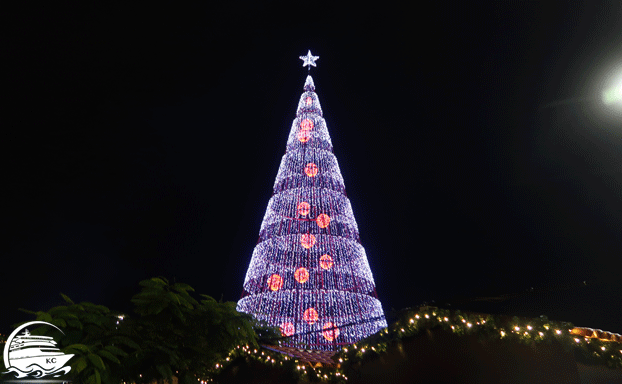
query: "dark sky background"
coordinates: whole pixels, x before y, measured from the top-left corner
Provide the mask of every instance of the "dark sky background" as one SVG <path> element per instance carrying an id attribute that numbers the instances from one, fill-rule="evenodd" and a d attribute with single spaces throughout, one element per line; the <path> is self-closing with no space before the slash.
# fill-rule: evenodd
<path id="1" fill-rule="evenodd" d="M 448 2 L 418 9 L 380 3 L 366 9 L 361 2 L 337 7 L 315 2 L 258 2 L 165 8 L 130 5 L 116 8 L 102 4 L 45 5 L 3 12 L 3 100 L 3 223 L 0 333 L 9 334 L 14 323 L 33 319 L 16 308 L 44 310 L 61 303 L 60 292 L 78 301 L 89 301 L 131 313 L 130 297 L 139 291 L 138 281 L 155 275 L 190 284 L 200 293 L 237 302 L 307 73 L 298 57 L 310 50 L 320 57 L 312 75 L 385 312 L 432 302 L 440 306 L 535 317 L 543 314 L 552 319 L 622 333 L 622 109 L 604 108 L 599 93 L 622 75 L 622 7 L 618 1 L 534 1 Z M 473 299 L 522 294 L 494 304 Z"/>

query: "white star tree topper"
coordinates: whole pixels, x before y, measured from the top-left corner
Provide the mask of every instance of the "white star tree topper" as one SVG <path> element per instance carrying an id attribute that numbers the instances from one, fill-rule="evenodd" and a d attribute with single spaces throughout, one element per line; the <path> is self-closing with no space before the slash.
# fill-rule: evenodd
<path id="1" fill-rule="evenodd" d="M 303 60 L 303 67 L 308 66 L 309 66 L 309 71 L 311 66 L 317 67 L 315 61 L 319 59 L 319 56 L 314 56 L 312 55 L 310 50 L 309 50 L 307 55 L 306 56 L 302 56 L 298 57 L 302 60 Z"/>

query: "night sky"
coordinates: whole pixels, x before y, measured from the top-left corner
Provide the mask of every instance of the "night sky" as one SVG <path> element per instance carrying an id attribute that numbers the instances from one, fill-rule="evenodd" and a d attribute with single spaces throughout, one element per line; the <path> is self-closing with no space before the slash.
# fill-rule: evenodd
<path id="1" fill-rule="evenodd" d="M 622 78 L 622 7 L 618 1 L 584 1 L 526 1 L 448 2 L 418 9 L 378 4 L 366 9 L 361 2 L 337 7 L 315 2 L 221 2 L 217 5 L 161 7 L 50 4 L 4 13 L 3 74 L 3 223 L 0 334 L 10 334 L 14 323 L 33 319 L 16 308 L 43 310 L 62 303 L 61 292 L 78 301 L 89 301 L 131 313 L 130 297 L 139 291 L 138 281 L 158 275 L 187 284 L 218 299 L 237 302 L 307 73 L 298 57 L 310 50 L 321 58 L 311 72 L 385 313 L 427 303 L 440 306 L 532 317 L 546 315 L 552 319 L 622 334 L 622 105 L 605 107 L 600 92 Z"/>

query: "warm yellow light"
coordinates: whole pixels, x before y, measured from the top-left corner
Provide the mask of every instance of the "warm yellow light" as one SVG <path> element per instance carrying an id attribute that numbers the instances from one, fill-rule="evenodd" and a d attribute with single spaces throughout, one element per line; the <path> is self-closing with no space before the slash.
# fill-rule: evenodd
<path id="1" fill-rule="evenodd" d="M 556 330 L 557 335 L 558 334 L 559 334 L 563 333 L 559 330 Z"/>
<path id="2" fill-rule="evenodd" d="M 364 353 L 365 351 L 364 347 L 363 349 L 362 347 L 361 352 Z"/>
<path id="3" fill-rule="evenodd" d="M 429 319 L 429 315 L 427 314 L 425 314 L 425 318 Z"/>
<path id="4" fill-rule="evenodd" d="M 520 331 L 520 327 L 516 326 L 513 328 L 517 331 Z"/>
<path id="5" fill-rule="evenodd" d="M 578 338 L 573 339 L 575 340 L 575 342 L 579 343 L 580 341 L 580 339 Z"/>
<path id="6" fill-rule="evenodd" d="M 445 319 L 443 320 L 447 322 L 448 320 L 448 318 L 447 317 L 442 318 Z"/>
<path id="7" fill-rule="evenodd" d="M 417 319 L 419 319 L 420 318 L 418 314 L 416 314 L 415 317 Z"/>
<path id="8" fill-rule="evenodd" d="M 539 332 L 540 337 L 541 336 L 543 336 L 545 335 L 541 332 Z"/>
<path id="9" fill-rule="evenodd" d="M 505 332 L 503 331 L 504 330 L 500 331 L 500 333 L 502 337 L 505 336 Z"/>
<path id="10" fill-rule="evenodd" d="M 467 323 L 467 326 L 470 327 L 473 325 L 471 323 Z"/>
<path id="11" fill-rule="evenodd" d="M 532 330 L 532 328 L 529 324 L 527 327 L 528 330 Z"/>
<path id="12" fill-rule="evenodd" d="M 601 350 L 605 351 L 606 348 L 603 346 L 601 346 Z"/>

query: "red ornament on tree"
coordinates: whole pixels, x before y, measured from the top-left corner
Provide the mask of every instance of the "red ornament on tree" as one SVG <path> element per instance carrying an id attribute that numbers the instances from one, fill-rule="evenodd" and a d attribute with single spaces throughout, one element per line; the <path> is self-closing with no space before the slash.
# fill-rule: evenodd
<path id="1" fill-rule="evenodd" d="M 303 312 L 303 320 L 309 324 L 314 324 L 318 319 L 318 315 L 317 311 L 313 308 L 309 308 Z"/>
<path id="2" fill-rule="evenodd" d="M 299 215 L 306 216 L 310 211 L 310 207 L 309 203 L 305 202 L 302 202 L 297 205 L 297 211 Z"/>
<path id="3" fill-rule="evenodd" d="M 316 219 L 316 221 L 317 225 L 321 228 L 325 228 L 329 226 L 330 221 L 330 217 L 328 215 L 324 214 L 320 214 Z"/>
<path id="4" fill-rule="evenodd" d="M 273 291 L 278 291 L 283 285 L 283 280 L 280 275 L 276 274 L 272 274 L 268 279 L 268 284 L 269 288 Z"/>
<path id="5" fill-rule="evenodd" d="M 333 261 L 330 255 L 326 254 L 325 254 L 320 257 L 320 267 L 325 270 L 329 270 L 333 265 Z"/>
<path id="6" fill-rule="evenodd" d="M 294 325 L 290 322 L 286 322 L 282 324 L 281 323 L 280 330 L 282 335 L 285 336 L 291 336 L 295 333 L 295 329 Z"/>
<path id="7" fill-rule="evenodd" d="M 310 140 L 311 136 L 311 134 L 309 130 L 308 130 L 303 129 L 299 131 L 297 135 L 299 141 L 304 143 Z"/>
<path id="8" fill-rule="evenodd" d="M 318 172 L 318 168 L 316 164 L 312 163 L 308 163 L 305 167 L 304 171 L 307 176 L 312 177 L 316 176 Z"/>
<path id="9" fill-rule="evenodd" d="M 315 127 L 314 126 L 313 122 L 309 119 L 304 119 L 301 123 L 300 125 L 302 130 L 311 130 Z"/>
<path id="10" fill-rule="evenodd" d="M 312 234 L 302 234 L 301 237 L 301 244 L 304 248 L 309 249 L 315 244 L 316 240 L 315 236 Z"/>
<path id="11" fill-rule="evenodd" d="M 323 336 L 326 340 L 331 341 L 332 341 L 339 336 L 339 330 L 338 328 L 334 328 L 334 326 L 332 322 L 326 322 L 323 327 L 324 331 L 323 332 Z"/>
<path id="12" fill-rule="evenodd" d="M 300 283 L 305 283 L 309 278 L 309 273 L 306 268 L 302 267 L 296 270 L 294 274 L 295 279 Z"/>

